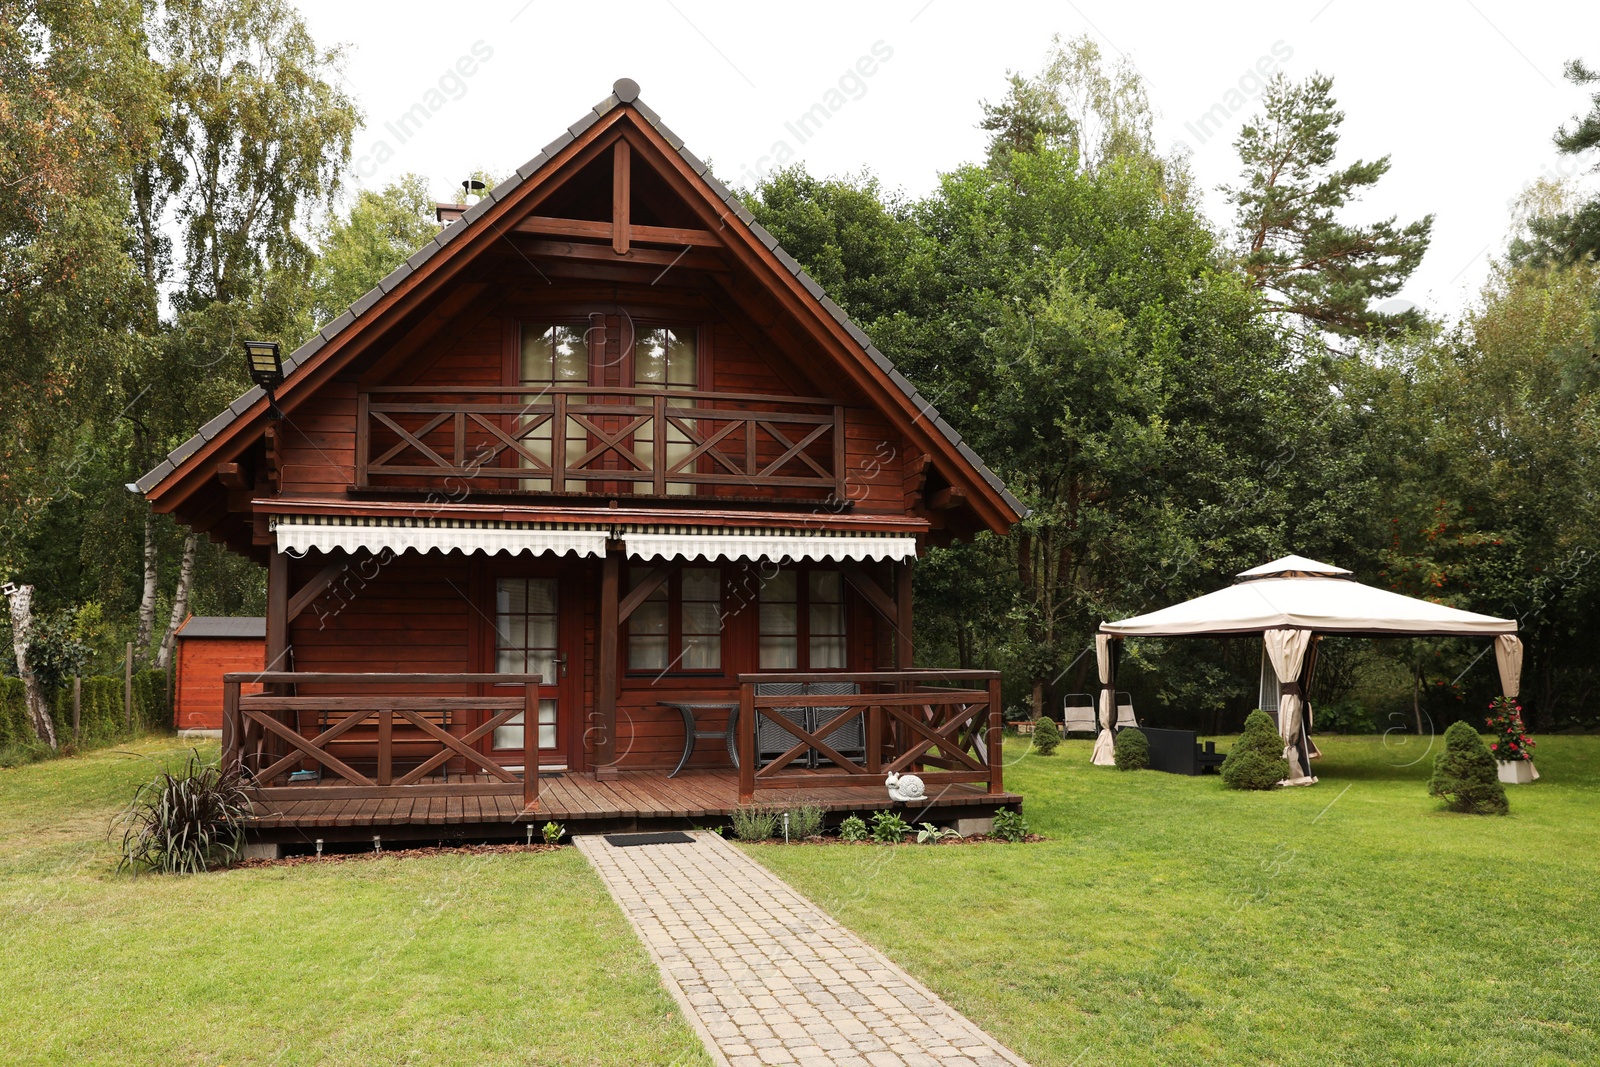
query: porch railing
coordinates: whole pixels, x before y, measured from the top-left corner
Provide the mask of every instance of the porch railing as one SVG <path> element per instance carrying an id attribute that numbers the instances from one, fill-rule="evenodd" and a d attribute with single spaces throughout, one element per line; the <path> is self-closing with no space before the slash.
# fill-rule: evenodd
<path id="1" fill-rule="evenodd" d="M 1003 793 L 1001 691 L 998 671 L 903 670 L 857 673 L 742 674 L 739 678 L 740 709 L 737 732 L 740 801 L 749 802 L 759 790 L 792 789 L 866 784 L 870 779 L 884 780 L 890 773 L 916 773 L 932 795 L 948 785 L 984 783 L 989 794 Z M 821 707 L 830 715 L 813 729 L 779 713 L 760 717 L 793 736 L 792 746 L 758 767 L 756 715 L 769 710 Z M 775 695 L 756 691 L 766 683 L 808 683 L 820 681 L 857 684 L 862 691 L 856 694 Z M 846 755 L 826 740 L 860 716 L 864 741 L 860 755 Z M 801 770 L 794 764 L 814 752 L 832 766 Z"/>
<path id="2" fill-rule="evenodd" d="M 226 764 L 240 764 L 259 799 L 381 799 L 402 796 L 522 796 L 524 810 L 536 810 L 538 798 L 538 674 L 428 674 L 263 672 L 224 675 L 223 757 Z M 520 771 L 499 761 L 482 742 L 520 712 L 524 729 Z M 415 693 L 416 686 L 516 685 L 514 696 L 440 696 Z M 360 691 L 303 697 L 272 691 L 303 685 Z M 316 785 L 277 784 L 297 770 L 315 768 L 320 774 Z M 397 767 L 396 746 L 402 746 L 411 757 L 404 769 Z M 262 682 L 267 692 L 243 694 L 242 684 Z M 476 724 L 450 721 L 456 713 L 475 713 Z M 362 758 L 334 751 L 359 746 Z M 373 766 L 371 775 L 352 766 L 352 762 Z M 452 762 L 458 767 L 454 782 L 447 777 Z M 322 784 L 320 778 L 331 774 L 336 784 Z"/>
<path id="3" fill-rule="evenodd" d="M 358 393 L 355 485 L 360 488 L 448 478 L 479 480 L 487 488 L 532 488 L 561 495 L 597 491 L 653 495 L 698 492 L 700 487 L 735 486 L 746 490 L 809 489 L 831 491 L 844 500 L 846 470 L 844 408 L 827 399 L 719 392 L 563 385 L 460 389 L 434 386 L 398 386 Z"/>

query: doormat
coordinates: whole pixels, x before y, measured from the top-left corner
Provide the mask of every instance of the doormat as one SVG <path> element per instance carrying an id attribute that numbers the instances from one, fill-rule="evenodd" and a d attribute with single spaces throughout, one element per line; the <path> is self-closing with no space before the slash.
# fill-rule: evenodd
<path id="1" fill-rule="evenodd" d="M 693 843 L 694 839 L 687 834 L 680 831 L 663 832 L 605 835 L 605 839 L 611 846 L 622 847 L 645 845 Z"/>

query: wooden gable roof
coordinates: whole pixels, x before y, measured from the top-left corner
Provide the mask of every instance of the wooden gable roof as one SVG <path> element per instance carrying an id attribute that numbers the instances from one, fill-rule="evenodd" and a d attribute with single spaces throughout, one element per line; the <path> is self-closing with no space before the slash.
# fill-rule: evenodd
<path id="1" fill-rule="evenodd" d="M 731 193 L 638 96 L 637 84 L 622 78 L 607 97 L 372 289 L 284 361 L 285 380 L 276 391 L 277 404 L 287 412 L 364 355 L 392 368 L 484 293 L 484 282 L 462 282 L 466 268 L 490 248 L 510 237 L 594 237 L 612 233 L 612 223 L 534 215 L 543 200 L 622 138 L 697 219 L 697 227 L 635 225 L 636 245 L 620 235 L 611 249 L 591 244 L 568 244 L 567 254 L 592 257 L 602 254 L 612 263 L 664 265 L 694 257 L 754 277 L 767 297 L 800 326 L 819 350 L 831 355 L 850 386 L 881 411 L 931 463 L 971 512 L 976 526 L 1003 533 L 1027 511 L 930 403 Z M 254 386 L 135 484 L 159 512 L 188 512 L 185 501 L 214 482 L 218 465 L 236 460 L 261 439 L 270 414 L 265 392 Z M 384 351 L 383 344 L 403 323 L 408 336 Z M 683 242 L 683 250 L 637 247 Z"/>

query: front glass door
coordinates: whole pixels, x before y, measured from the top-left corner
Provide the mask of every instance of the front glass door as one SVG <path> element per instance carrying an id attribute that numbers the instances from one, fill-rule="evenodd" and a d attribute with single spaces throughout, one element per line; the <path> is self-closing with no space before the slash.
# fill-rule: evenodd
<path id="1" fill-rule="evenodd" d="M 562 718 L 560 714 L 559 685 L 566 663 L 561 643 L 558 579 L 552 578 L 501 578 L 496 581 L 496 673 L 538 673 L 541 677 L 537 735 L 540 763 L 565 763 Z M 521 750 L 524 743 L 524 717 L 519 714 L 494 731 L 493 746 L 496 750 Z"/>

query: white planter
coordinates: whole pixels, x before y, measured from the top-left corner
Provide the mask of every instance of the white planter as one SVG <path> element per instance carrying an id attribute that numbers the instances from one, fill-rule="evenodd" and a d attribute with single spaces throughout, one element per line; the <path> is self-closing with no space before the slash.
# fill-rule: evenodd
<path id="1" fill-rule="evenodd" d="M 1510 761 L 1497 761 L 1499 779 L 1502 783 L 1511 784 L 1529 784 L 1538 776 L 1531 760 L 1512 760 Z"/>

